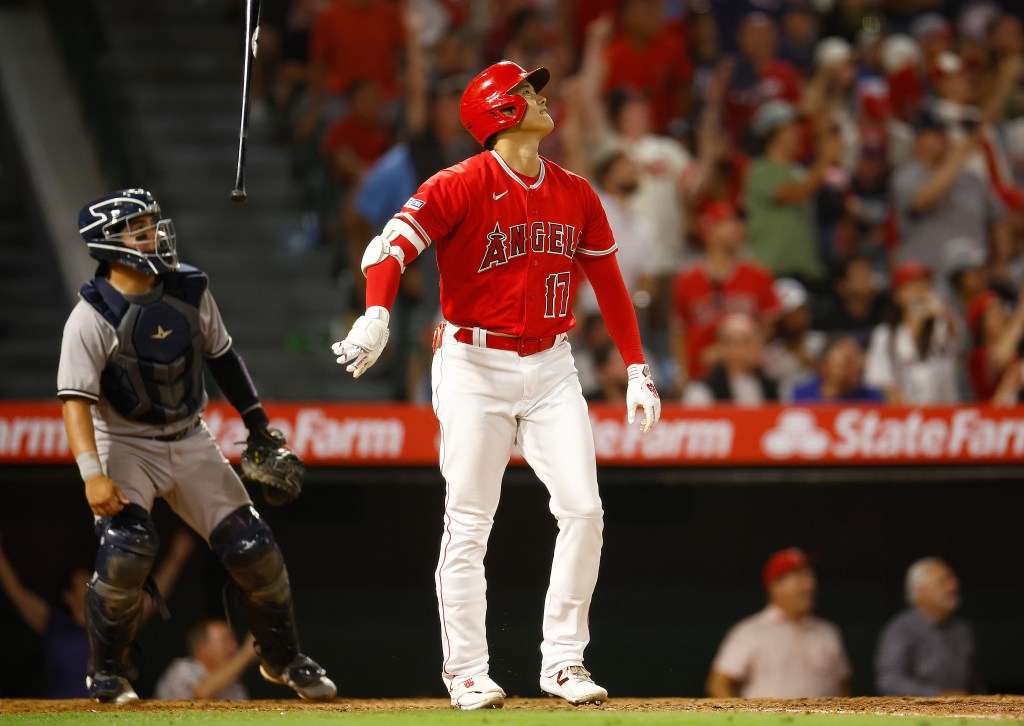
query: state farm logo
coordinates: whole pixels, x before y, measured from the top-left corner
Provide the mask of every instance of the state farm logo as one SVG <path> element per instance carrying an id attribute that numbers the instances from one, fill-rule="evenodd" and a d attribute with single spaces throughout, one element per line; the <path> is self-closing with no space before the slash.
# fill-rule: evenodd
<path id="1" fill-rule="evenodd" d="M 785 410 L 779 414 L 774 427 L 764 433 L 760 441 L 761 450 L 769 458 L 779 460 L 798 458 L 816 460 L 828 458 L 836 460 L 988 460 L 1024 456 L 1024 419 L 1007 416 L 993 417 L 990 411 L 974 408 L 932 411 L 857 407 L 819 414 L 803 409 Z"/>
<path id="2" fill-rule="evenodd" d="M 762 437 L 761 446 L 765 454 L 774 459 L 787 459 L 796 456 L 811 459 L 819 459 L 827 453 L 831 442 L 831 436 L 826 430 L 818 426 L 815 415 L 807 410 L 797 409 L 784 411 L 777 419 L 776 427 L 767 431 Z"/>

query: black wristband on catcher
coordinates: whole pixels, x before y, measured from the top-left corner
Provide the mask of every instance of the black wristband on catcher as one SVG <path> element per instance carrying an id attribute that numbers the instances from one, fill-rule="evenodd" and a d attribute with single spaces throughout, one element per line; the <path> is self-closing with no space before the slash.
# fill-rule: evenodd
<path id="1" fill-rule="evenodd" d="M 250 432 L 266 429 L 269 427 L 269 419 L 260 405 L 242 414 L 243 423 Z"/>

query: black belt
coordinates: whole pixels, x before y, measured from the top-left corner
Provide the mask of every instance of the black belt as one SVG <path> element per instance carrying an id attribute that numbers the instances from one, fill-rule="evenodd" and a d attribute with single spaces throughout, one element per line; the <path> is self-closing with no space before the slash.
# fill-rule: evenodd
<path id="1" fill-rule="evenodd" d="M 200 426 L 201 421 L 198 417 L 194 422 L 185 428 L 175 433 L 150 437 L 154 440 L 162 442 L 174 442 L 182 440 Z"/>

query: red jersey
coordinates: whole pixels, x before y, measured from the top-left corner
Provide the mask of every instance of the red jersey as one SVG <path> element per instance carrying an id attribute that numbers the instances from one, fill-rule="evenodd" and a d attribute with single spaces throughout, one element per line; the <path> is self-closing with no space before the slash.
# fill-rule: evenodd
<path id="1" fill-rule="evenodd" d="M 707 373 L 707 368 L 700 361 L 701 352 L 715 341 L 717 324 L 726 313 L 745 313 L 760 321 L 770 317 L 778 312 L 778 302 L 772 287 L 773 277 L 767 269 L 756 263 L 740 261 L 735 264 L 732 275 L 725 281 L 712 280 L 704 263 L 698 263 L 677 274 L 674 285 L 673 314 L 684 326 L 686 362 L 689 377 L 695 380 L 703 378 Z"/>
<path id="2" fill-rule="evenodd" d="M 617 248 L 600 201 L 587 181 L 542 157 L 540 175 L 530 183 L 514 172 L 496 152 L 483 152 L 432 176 L 394 217 L 409 226 L 410 241 L 421 253 L 431 242 L 435 245 L 439 271 L 441 310 L 445 319 L 461 327 L 477 327 L 518 337 L 539 338 L 566 332 L 575 325 L 571 306 L 581 276 L 575 255 L 605 256 L 614 253 Z"/>
<path id="3" fill-rule="evenodd" d="M 688 86 L 693 76 L 693 65 L 688 56 L 685 40 L 681 34 L 667 27 L 642 48 L 635 48 L 625 36 L 621 35 L 611 42 L 605 51 L 605 62 L 607 70 L 604 89 L 609 90 L 620 87 L 626 87 L 644 91 L 650 95 L 654 129 L 656 133 L 665 133 L 669 122 L 680 110 L 673 107 L 675 97 L 680 87 Z"/>

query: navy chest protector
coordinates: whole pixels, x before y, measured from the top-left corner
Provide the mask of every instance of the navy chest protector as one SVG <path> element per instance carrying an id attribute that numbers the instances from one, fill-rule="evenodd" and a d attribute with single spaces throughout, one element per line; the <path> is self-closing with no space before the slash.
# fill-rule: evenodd
<path id="1" fill-rule="evenodd" d="M 117 331 L 118 349 L 101 374 L 101 389 L 113 408 L 126 419 L 161 425 L 186 420 L 195 414 L 202 402 L 204 391 L 202 367 L 204 340 L 200 327 L 199 304 L 208 283 L 206 275 L 197 269 L 182 265 L 179 270 L 161 275 L 162 292 L 159 286 L 152 295 L 137 296 L 139 301 L 129 301 L 103 277 L 96 277 L 81 287 L 80 293 L 83 299 L 95 308 Z"/>

